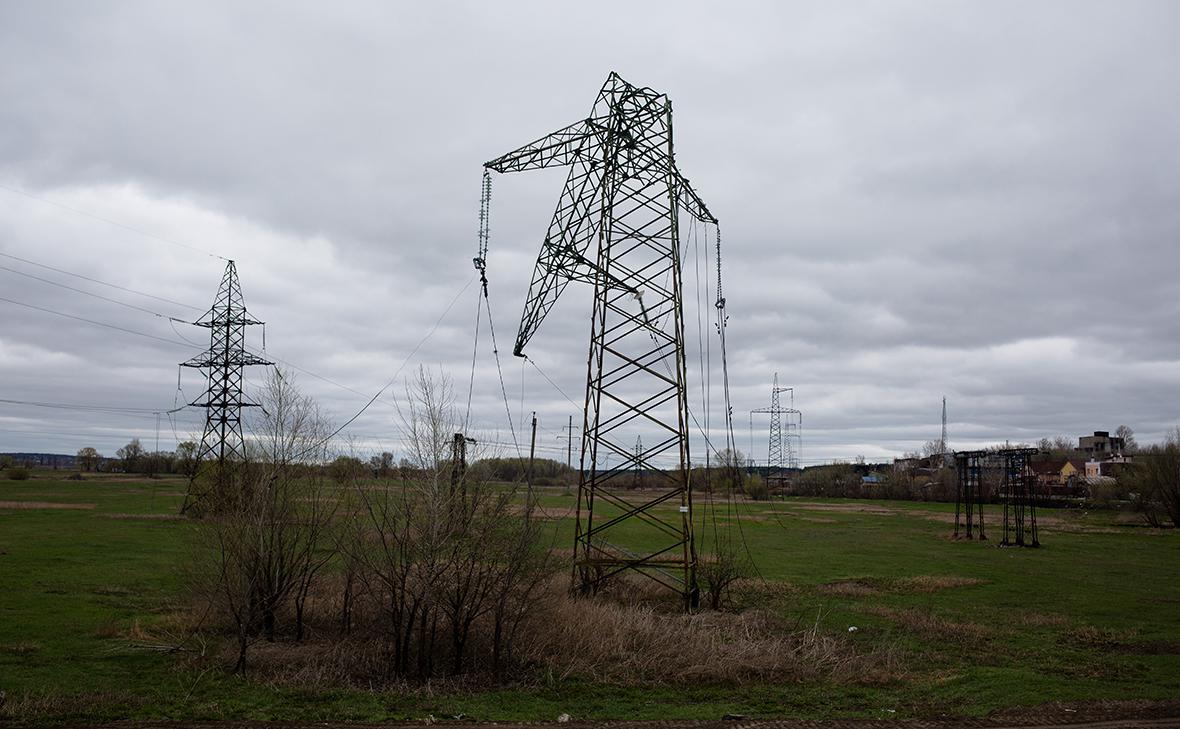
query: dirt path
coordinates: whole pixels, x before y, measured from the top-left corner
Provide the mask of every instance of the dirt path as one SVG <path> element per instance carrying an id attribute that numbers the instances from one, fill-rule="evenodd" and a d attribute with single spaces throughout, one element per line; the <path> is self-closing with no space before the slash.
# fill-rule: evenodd
<path id="1" fill-rule="evenodd" d="M 761 720 L 744 717 L 713 721 L 615 721 L 521 722 L 425 721 L 377 723 L 281 722 L 248 722 L 242 721 L 208 722 L 135 721 L 95 725 L 85 724 L 65 725 L 82 729 L 392 729 L 433 726 L 443 729 L 960 729 L 1031 729 L 1035 727 L 1051 727 L 1055 729 L 1180 729 L 1180 702 L 1104 702 L 1099 704 L 1070 706 L 1055 703 L 1033 708 L 1006 711 L 984 718 L 781 720 Z"/>

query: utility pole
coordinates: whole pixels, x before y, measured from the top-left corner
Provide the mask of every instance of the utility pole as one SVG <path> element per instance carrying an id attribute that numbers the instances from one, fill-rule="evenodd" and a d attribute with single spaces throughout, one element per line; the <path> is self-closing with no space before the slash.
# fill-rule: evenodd
<path id="1" fill-rule="evenodd" d="M 213 304 L 208 312 L 193 324 L 210 329 L 210 346 L 207 351 L 185 362 L 180 366 L 204 370 L 207 374 L 207 385 L 203 394 L 189 405 L 206 409 L 206 420 L 201 442 L 196 455 L 196 464 L 181 511 L 187 513 L 195 509 L 208 493 L 196 491 L 201 460 L 215 460 L 213 488 L 219 500 L 235 497 L 231 492 L 231 466 L 244 459 L 244 442 L 241 420 L 241 408 L 259 406 L 243 396 L 243 371 L 246 366 L 268 365 L 272 363 L 247 351 L 245 344 L 246 326 L 263 324 L 249 315 L 246 309 L 234 261 L 229 260 Z"/>
<path id="2" fill-rule="evenodd" d="M 568 425 L 563 427 L 562 429 L 566 433 L 563 435 L 559 435 L 557 439 L 565 439 L 567 442 L 567 468 L 572 469 L 572 450 L 573 434 L 575 427 L 573 424 L 573 416 L 570 414 Z"/>
<path id="3" fill-rule="evenodd" d="M 566 165 L 571 169 L 535 265 L 514 349 L 519 357 L 567 285 L 573 280 L 593 286 L 573 573 L 574 589 L 591 594 L 609 577 L 627 570 L 638 572 L 681 594 L 689 607 L 698 604 L 697 561 L 692 515 L 681 259 L 680 211 L 705 224 L 718 223 L 676 166 L 673 145 L 672 105 L 668 97 L 649 88 L 634 86 L 612 72 L 600 91 L 589 116 L 485 164 L 485 168 L 504 174 Z M 654 474 L 665 493 L 636 499 L 622 489 L 627 463 L 615 470 L 598 468 L 612 452 L 630 460 L 631 440 L 640 426 L 661 433 L 646 455 L 648 459 L 666 457 L 673 465 Z M 668 503 L 680 506 L 673 516 L 666 512 Z"/>

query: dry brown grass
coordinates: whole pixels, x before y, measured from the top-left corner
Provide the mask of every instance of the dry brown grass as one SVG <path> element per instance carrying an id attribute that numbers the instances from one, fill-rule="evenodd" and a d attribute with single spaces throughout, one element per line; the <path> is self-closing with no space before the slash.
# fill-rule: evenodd
<path id="1" fill-rule="evenodd" d="M 945 641 L 964 646 L 975 645 L 980 642 L 990 640 L 998 635 L 998 630 L 978 623 L 956 621 L 929 611 L 911 608 L 901 609 L 882 606 L 870 606 L 865 608 L 867 613 L 887 618 L 903 630 L 925 636 L 935 636 Z"/>
<path id="2" fill-rule="evenodd" d="M 674 685 L 705 681 L 729 685 L 749 681 L 790 682 L 820 679 L 859 684 L 880 684 L 898 679 L 903 673 L 899 652 L 887 647 L 861 653 L 852 636 L 822 631 L 818 626 L 790 626 L 764 608 L 748 608 L 740 612 L 704 612 L 684 614 L 675 595 L 650 580 L 622 580 L 595 598 L 571 598 L 566 579 L 556 578 L 540 598 L 536 614 L 525 627 L 525 637 L 511 658 L 510 679 L 528 684 L 576 678 L 629 686 Z M 475 671 L 459 678 L 431 679 L 429 684 L 405 682 L 390 676 L 388 647 L 383 637 L 372 632 L 381 616 L 357 604 L 359 629 L 343 637 L 332 624 L 339 604 L 330 586 L 309 599 L 310 636 L 302 643 L 257 641 L 250 650 L 249 675 L 277 686 L 297 687 L 342 685 L 414 692 L 488 684 L 492 677 L 485 671 Z M 749 580 L 739 585 L 740 603 L 781 606 L 784 597 L 799 592 L 794 586 Z M 225 666 L 233 662 L 229 643 L 212 657 Z M 152 635 L 138 634 L 134 627 L 123 635 L 133 640 L 159 639 L 154 625 Z"/>
<path id="3" fill-rule="evenodd" d="M 535 627 L 527 659 L 556 680 L 584 678 L 626 685 L 673 684 L 698 682 L 735 683 L 746 681 L 798 681 L 822 678 L 846 682 L 877 683 L 895 679 L 900 672 L 899 661 L 889 652 L 859 653 L 846 636 L 826 634 L 816 626 L 793 631 L 767 611 L 754 609 L 739 613 L 707 612 L 692 614 L 662 611 L 646 605 L 621 605 L 607 600 L 557 599 L 543 622 Z"/>
<path id="4" fill-rule="evenodd" d="M 913 577 L 899 578 L 893 581 L 895 591 L 904 592 L 911 592 L 930 593 L 953 588 L 985 584 L 985 580 L 975 578 L 950 575 L 922 575 Z"/>
<path id="5" fill-rule="evenodd" d="M 128 691 L 103 691 L 73 694 L 42 692 L 10 692 L 0 704 L 0 724 L 7 720 L 13 720 L 19 722 L 23 720 L 37 721 L 39 717 L 54 716 L 73 716 L 84 717 L 93 713 L 96 706 L 108 709 L 112 706 L 132 707 L 142 704 L 147 700 Z"/>
<path id="6" fill-rule="evenodd" d="M 22 656 L 34 654 L 42 648 L 41 644 L 31 641 L 20 641 L 14 643 L 0 644 L 0 653 L 17 656 Z"/>
<path id="7" fill-rule="evenodd" d="M 103 518 L 123 520 L 141 520 L 164 521 L 178 521 L 183 520 L 186 518 L 178 514 L 160 513 L 145 513 L 141 514 L 127 513 L 102 513 L 94 515 Z"/>
<path id="8" fill-rule="evenodd" d="M 1066 642 L 1082 647 L 1106 650 L 1111 650 L 1129 643 L 1138 635 L 1136 630 L 1117 630 L 1086 625 L 1069 629 L 1063 632 L 1062 639 Z"/>
<path id="9" fill-rule="evenodd" d="M 1065 616 L 1051 613 L 1029 612 L 1022 612 L 1014 616 L 1017 623 L 1021 625 L 1035 627 L 1058 627 L 1067 625 L 1069 621 Z"/>
<path id="10" fill-rule="evenodd" d="M 843 597 L 858 598 L 879 594 L 879 590 L 866 582 L 857 580 L 850 580 L 819 585 L 817 589 L 821 594 Z"/>
<path id="11" fill-rule="evenodd" d="M 947 589 L 984 584 L 986 580 L 950 575 L 921 575 L 912 577 L 894 578 L 865 577 L 839 581 L 820 585 L 816 588 L 821 594 L 840 597 L 855 598 L 867 597 L 883 593 L 931 593 Z"/>
<path id="12" fill-rule="evenodd" d="M 92 510 L 98 506 L 94 503 L 79 503 L 59 502 L 37 501 L 0 501 L 0 509 L 24 510 L 37 509 L 61 509 Z"/>

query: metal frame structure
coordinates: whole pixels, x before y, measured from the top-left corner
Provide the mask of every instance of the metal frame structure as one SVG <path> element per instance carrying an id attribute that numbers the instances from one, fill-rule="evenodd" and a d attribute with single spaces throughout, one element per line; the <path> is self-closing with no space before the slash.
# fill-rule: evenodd
<path id="1" fill-rule="evenodd" d="M 672 105 L 667 96 L 646 87 L 636 87 L 612 72 L 603 86 L 589 116 L 485 164 L 484 168 L 503 173 L 569 166 L 566 182 L 536 261 L 513 353 L 519 356 L 571 280 L 593 286 L 573 574 L 574 587 L 583 594 L 597 591 L 608 578 L 625 571 L 638 572 L 680 593 L 690 607 L 699 602 L 691 495 L 681 257 L 680 211 L 706 224 L 718 222 L 676 167 L 673 143 Z M 649 473 L 647 489 L 627 491 L 628 476 L 637 468 Z M 637 432 L 649 434 L 648 446 L 637 456 L 633 444 Z M 615 467 L 599 468 L 612 454 L 618 457 Z"/>
<path id="2" fill-rule="evenodd" d="M 955 502 L 955 516 L 954 539 L 975 539 L 977 531 L 979 541 L 987 540 L 985 529 L 983 506 L 985 502 L 983 471 L 984 462 L 988 455 L 987 451 L 962 451 L 954 453 L 957 475 Z"/>
<path id="3" fill-rule="evenodd" d="M 227 264 L 214 302 L 209 311 L 192 324 L 210 329 L 210 345 L 207 351 L 185 362 L 181 366 L 207 371 L 207 386 L 201 397 L 188 404 L 206 409 L 206 422 L 196 458 L 197 465 L 180 512 L 188 513 L 196 509 L 209 492 L 195 492 L 201 461 L 216 459 L 212 488 L 224 497 L 232 485 L 227 464 L 244 460 L 246 454 L 241 421 L 242 408 L 259 406 L 243 396 L 243 371 L 246 366 L 268 365 L 272 363 L 247 351 L 245 345 L 246 326 L 264 324 L 250 317 L 246 309 L 234 261 L 230 260 Z"/>
<path id="4" fill-rule="evenodd" d="M 751 424 L 754 414 L 769 414 L 769 435 L 767 469 L 768 481 L 776 481 L 781 486 L 785 484 L 787 469 L 798 469 L 801 452 L 801 439 L 802 417 L 801 412 L 794 407 L 794 398 L 793 387 L 779 387 L 776 371 L 773 380 L 771 395 L 771 403 L 769 407 L 750 410 Z M 781 393 L 790 393 L 789 407 L 782 407 L 780 397 Z"/>
<path id="5" fill-rule="evenodd" d="M 1003 536 L 1000 546 L 1036 547 L 1040 546 L 1036 514 L 1035 478 L 1027 466 L 1029 457 L 1040 452 L 1035 448 L 1015 448 L 998 451 L 997 455 L 1003 459 L 1003 469 L 1001 483 L 1001 497 L 1004 503 Z"/>

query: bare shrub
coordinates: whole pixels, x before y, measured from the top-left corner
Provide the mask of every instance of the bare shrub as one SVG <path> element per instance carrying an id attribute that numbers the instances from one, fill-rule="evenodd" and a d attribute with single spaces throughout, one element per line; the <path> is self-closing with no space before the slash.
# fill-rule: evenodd
<path id="1" fill-rule="evenodd" d="M 714 610 L 720 610 L 725 604 L 734 583 L 750 574 L 752 569 L 748 556 L 734 544 L 732 539 L 723 539 L 711 555 L 703 556 L 697 562 L 697 577 L 704 587 L 709 607 Z"/>
<path id="2" fill-rule="evenodd" d="M 369 593 L 382 609 L 381 630 L 390 647 L 387 675 L 422 678 L 442 674 L 456 675 L 483 667 L 499 678 L 511 654 L 523 620 L 535 604 L 533 596 L 548 574 L 549 555 L 541 546 L 541 522 L 534 517 L 535 499 L 513 487 L 493 487 L 489 482 L 472 478 L 452 457 L 459 421 L 449 380 L 421 369 L 406 386 L 405 401 L 399 412 L 415 478 L 399 488 L 354 490 L 369 537 L 353 541 L 349 558 L 358 564 Z"/>
<path id="3" fill-rule="evenodd" d="M 285 609 L 293 608 L 296 639 L 304 637 L 303 607 L 313 579 L 331 556 L 326 532 L 334 514 L 335 502 L 319 498 L 325 487 L 318 469 L 307 469 L 305 464 L 325 461 L 328 426 L 314 402 L 297 391 L 289 378 L 276 371 L 268 378 L 261 393 L 262 415 L 255 429 L 255 439 L 247 445 L 247 460 L 219 473 L 217 487 L 208 490 L 204 507 L 206 517 L 197 523 L 194 587 L 233 628 L 237 649 L 234 672 L 245 672 L 248 647 L 259 637 L 275 641 L 278 615 Z"/>
<path id="4" fill-rule="evenodd" d="M 1135 508 L 1149 525 L 1157 528 L 1169 523 L 1173 526 L 1180 527 L 1180 441 L 1170 440 L 1164 445 L 1141 450 L 1135 457 L 1135 462 L 1120 470 L 1117 477 L 1119 487 L 1130 494 Z"/>

